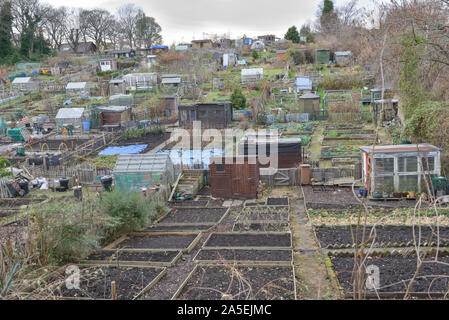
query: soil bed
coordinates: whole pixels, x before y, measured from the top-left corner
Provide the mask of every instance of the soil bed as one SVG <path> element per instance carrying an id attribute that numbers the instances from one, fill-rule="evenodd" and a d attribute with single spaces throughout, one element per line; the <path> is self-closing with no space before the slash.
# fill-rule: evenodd
<path id="1" fill-rule="evenodd" d="M 267 232 L 276 231 L 280 232 L 285 231 L 289 231 L 289 224 L 284 222 L 285 223 L 251 223 L 239 222 L 234 225 L 233 232 L 237 232 L 258 231 Z"/>
<path id="2" fill-rule="evenodd" d="M 151 150 L 160 145 L 165 141 L 169 139 L 170 137 L 170 133 L 159 134 L 155 134 L 149 133 L 146 135 L 141 137 L 126 139 L 125 141 L 122 137 L 117 143 L 117 144 L 123 146 L 141 144 L 148 144 L 147 148 L 143 151 L 143 153 L 151 151 Z"/>
<path id="3" fill-rule="evenodd" d="M 179 251 L 166 251 L 150 252 L 152 251 L 144 252 L 137 252 L 109 250 L 105 251 L 100 251 L 90 255 L 87 260 L 95 261 L 99 261 L 103 260 L 113 262 L 118 262 L 122 261 L 127 262 L 171 262 L 179 253 Z"/>
<path id="4" fill-rule="evenodd" d="M 186 223 L 190 224 L 201 223 L 217 223 L 223 216 L 227 212 L 227 208 L 205 208 L 197 209 L 183 208 L 181 209 L 174 209 L 164 218 L 158 223 L 163 224 L 167 224 Z"/>
<path id="5" fill-rule="evenodd" d="M 132 249 L 185 249 L 189 247 L 192 242 L 196 239 L 197 235 L 193 234 L 193 235 L 158 235 L 138 236 L 129 238 L 121 242 L 117 246 L 117 248 Z"/>
<path id="6" fill-rule="evenodd" d="M 271 197 L 267 199 L 267 205 L 270 206 L 270 205 L 275 206 L 288 206 L 289 204 L 289 199 L 285 197 L 281 198 L 271 198 Z"/>
<path id="7" fill-rule="evenodd" d="M 224 293 L 232 296 L 232 300 L 295 300 L 295 289 L 293 276 L 291 267 L 238 267 L 234 268 L 225 266 L 221 267 L 214 266 L 212 267 L 199 267 L 188 282 L 181 292 L 179 299 L 196 300 L 221 300 Z M 242 279 L 247 281 L 238 281 Z"/>
<path id="8" fill-rule="evenodd" d="M 262 213 L 260 214 L 248 214 L 240 215 L 238 219 L 239 222 L 243 222 L 243 223 L 247 222 L 249 223 L 254 221 L 255 222 L 267 222 L 271 221 L 280 222 L 288 222 L 289 218 L 289 217 L 288 213 L 276 214 Z"/>
<path id="9" fill-rule="evenodd" d="M 213 233 L 204 245 L 205 248 L 210 247 L 267 247 L 291 248 L 291 234 L 289 233 L 229 233 Z"/>
<path id="10" fill-rule="evenodd" d="M 390 292 L 405 293 L 408 285 L 410 281 L 413 277 L 417 267 L 417 262 L 416 257 L 411 256 L 406 258 L 399 255 L 395 256 L 374 257 L 368 261 L 368 265 L 374 265 L 379 267 L 380 275 L 380 287 L 377 292 L 383 293 Z M 449 283 L 448 277 L 449 271 L 449 266 L 430 261 L 435 258 L 427 257 L 425 262 L 422 266 L 417 279 L 412 283 L 411 292 L 418 293 L 425 293 L 430 292 L 443 294 L 447 292 Z M 354 258 L 350 256 L 342 257 L 331 257 L 334 271 L 341 285 L 347 294 L 351 294 L 353 290 L 352 287 L 352 275 L 354 263 Z M 449 257 L 440 255 L 439 262 L 449 263 Z M 368 294 L 374 294 L 374 291 L 367 291 Z M 404 298 L 400 295 L 395 298 Z"/>
<path id="11" fill-rule="evenodd" d="M 52 290 L 54 295 L 60 297 L 78 298 L 80 297 L 96 299 L 111 299 L 111 282 L 115 280 L 117 295 L 117 299 L 122 300 L 131 300 L 136 296 L 152 281 L 160 274 L 163 269 L 159 268 L 120 267 L 96 266 L 81 268 L 79 289 L 67 289 L 65 282 L 65 275 L 59 279 L 60 284 Z"/>
<path id="12" fill-rule="evenodd" d="M 193 261 L 217 261 L 215 262 L 224 261 L 246 261 L 269 262 L 285 261 L 287 262 L 292 261 L 292 250 L 241 250 L 243 249 L 236 250 L 232 249 L 210 250 L 206 250 L 202 249 L 197 255 Z"/>
<path id="13" fill-rule="evenodd" d="M 195 225 L 175 226 L 177 225 L 169 226 L 162 226 L 156 225 L 153 227 L 148 228 L 143 231 L 148 232 L 171 232 L 192 231 L 203 231 L 208 230 L 214 226 L 213 224 L 209 225 Z"/>
<path id="14" fill-rule="evenodd" d="M 408 246 L 413 245 L 413 228 L 409 226 L 393 226 L 389 225 L 381 226 L 382 225 L 376 227 L 376 240 L 373 246 L 380 246 L 380 245 L 392 247 L 399 246 Z M 315 231 L 318 239 L 322 247 L 332 247 L 344 245 L 349 247 L 353 245 L 353 239 L 350 226 L 316 226 Z M 433 232 L 431 227 L 425 226 L 421 226 L 421 240 L 422 244 L 428 242 L 437 242 L 437 228 L 433 226 Z M 449 243 L 449 227 L 439 227 L 440 242 L 440 246 L 447 246 Z M 418 241 L 419 232 L 418 227 L 415 227 L 415 233 L 417 241 Z M 368 237 L 372 227 L 367 226 L 367 230 L 366 237 Z M 352 225 L 352 230 L 355 234 L 356 227 Z M 367 241 L 370 245 L 373 239 L 371 239 Z"/>

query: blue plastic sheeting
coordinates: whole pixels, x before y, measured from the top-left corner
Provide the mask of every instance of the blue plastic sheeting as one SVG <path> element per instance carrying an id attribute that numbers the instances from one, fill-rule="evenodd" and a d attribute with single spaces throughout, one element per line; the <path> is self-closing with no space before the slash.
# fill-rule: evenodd
<path id="1" fill-rule="evenodd" d="M 109 156 L 118 155 L 119 155 L 139 154 L 145 150 L 148 146 L 147 144 L 142 144 L 144 145 L 134 145 L 126 146 L 114 147 L 110 147 L 106 148 L 99 153 L 99 155 L 111 155 Z"/>
<path id="2" fill-rule="evenodd" d="M 72 101 L 70 100 L 68 100 L 64 102 L 63 105 L 68 105 L 72 104 Z"/>
<path id="3" fill-rule="evenodd" d="M 184 150 L 178 149 L 180 150 L 160 151 L 156 153 L 165 153 L 170 154 L 170 157 L 174 165 L 180 165 L 182 160 L 182 165 L 185 166 L 198 168 L 199 167 L 203 169 L 208 169 L 210 164 L 210 158 L 220 156 L 224 154 L 224 150 L 220 149 L 191 150 Z"/>

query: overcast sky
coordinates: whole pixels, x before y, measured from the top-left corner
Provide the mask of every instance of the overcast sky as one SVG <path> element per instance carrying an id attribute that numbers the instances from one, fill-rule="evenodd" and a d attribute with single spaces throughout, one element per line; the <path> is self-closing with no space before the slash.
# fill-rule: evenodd
<path id="1" fill-rule="evenodd" d="M 42 1 L 57 6 L 75 7 L 88 9 L 103 8 L 113 13 L 123 4 L 130 2 L 143 9 L 147 15 L 154 17 L 161 26 L 164 43 L 168 45 L 174 43 L 187 42 L 193 39 L 203 39 L 203 33 L 230 34 L 231 38 L 236 38 L 243 35 L 254 36 L 265 34 L 274 34 L 282 38 L 290 26 L 295 25 L 299 28 L 302 24 L 314 19 L 319 4 L 323 0 L 136 0 L 132 1 L 114 0 L 44 0 Z M 359 0 L 360 5 L 369 6 L 373 0 Z M 343 4 L 349 0 L 333 0 L 337 6 Z"/>

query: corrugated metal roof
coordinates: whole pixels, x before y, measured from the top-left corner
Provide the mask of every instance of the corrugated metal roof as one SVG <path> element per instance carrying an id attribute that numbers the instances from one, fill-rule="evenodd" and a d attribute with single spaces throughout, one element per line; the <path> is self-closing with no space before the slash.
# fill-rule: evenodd
<path id="1" fill-rule="evenodd" d="M 84 108 L 60 108 L 55 118 L 56 119 L 73 119 L 80 118 L 82 117 L 85 110 Z"/>
<path id="2" fill-rule="evenodd" d="M 311 93 L 307 93 L 299 97 L 299 99 L 319 99 L 320 97 L 320 95 L 318 95 Z"/>
<path id="3" fill-rule="evenodd" d="M 177 84 L 181 83 L 181 78 L 166 78 L 162 79 L 162 84 Z"/>
<path id="4" fill-rule="evenodd" d="M 122 112 L 131 109 L 131 107 L 127 106 L 105 106 L 103 107 L 99 107 L 97 108 L 101 111 L 118 112 Z"/>
<path id="5" fill-rule="evenodd" d="M 83 89 L 87 87 L 87 82 L 71 82 L 67 84 L 66 89 Z"/>
<path id="6" fill-rule="evenodd" d="M 351 51 L 337 51 L 339 52 L 335 52 L 334 55 L 337 56 L 348 56 L 352 54 Z"/>
<path id="7" fill-rule="evenodd" d="M 391 153 L 412 152 L 434 152 L 441 151 L 441 149 L 437 147 L 430 144 L 407 144 L 403 145 L 393 145 L 379 146 L 375 146 L 374 153 Z M 363 146 L 359 148 L 365 152 L 369 153 L 372 152 L 373 146 Z"/>
<path id="8" fill-rule="evenodd" d="M 116 165 L 114 169 L 114 173 L 125 173 L 148 172 L 158 172 L 162 173 L 167 171 L 167 167 L 171 164 L 170 155 L 163 153 L 159 153 L 157 154 L 131 155 L 123 155 L 119 156 L 116 162 Z"/>
<path id="9" fill-rule="evenodd" d="M 17 77 L 13 80 L 12 84 L 23 84 L 27 83 L 31 81 L 31 77 Z"/>
<path id="10" fill-rule="evenodd" d="M 251 75 L 255 75 L 262 74 L 263 76 L 263 68 L 253 68 L 249 69 L 243 69 L 241 70 L 241 74 L 242 76 Z"/>

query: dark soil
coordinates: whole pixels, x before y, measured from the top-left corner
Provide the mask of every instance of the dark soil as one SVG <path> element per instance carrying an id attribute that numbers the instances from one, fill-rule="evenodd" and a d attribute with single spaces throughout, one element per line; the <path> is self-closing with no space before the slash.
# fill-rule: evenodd
<path id="1" fill-rule="evenodd" d="M 215 208 L 220 207 L 222 207 L 223 203 L 223 201 L 221 200 L 210 200 L 209 203 L 209 205 L 207 206 Z"/>
<path id="2" fill-rule="evenodd" d="M 138 249 L 183 249 L 188 248 L 193 241 L 197 235 L 194 234 L 192 235 L 156 235 L 136 237 L 129 238 L 118 244 L 117 248 Z"/>
<path id="3" fill-rule="evenodd" d="M 260 231 L 265 232 L 276 231 L 280 232 L 285 231 L 289 231 L 289 224 L 287 223 L 252 223 L 238 222 L 240 223 L 236 223 L 233 229 L 234 232 L 238 232 L 241 231 L 245 232 L 252 231 Z"/>
<path id="4" fill-rule="evenodd" d="M 201 250 L 196 257 L 195 260 L 217 261 L 256 261 L 260 262 L 287 261 L 292 261 L 292 250 L 246 250 L 224 249 L 220 250 Z"/>
<path id="5" fill-rule="evenodd" d="M 127 267 L 89 267 L 81 269 L 80 282 L 80 289 L 67 289 L 64 279 L 61 280 L 61 284 L 55 289 L 53 293 L 58 296 L 69 297 L 89 297 L 95 299 L 111 299 L 111 282 L 116 281 L 117 299 L 122 300 L 131 300 L 151 282 L 161 271 L 161 269 L 149 268 Z"/>
<path id="6" fill-rule="evenodd" d="M 187 223 L 191 224 L 198 223 L 214 223 L 218 222 L 228 209 L 224 208 L 205 208 L 197 209 L 184 208 L 180 209 L 175 209 L 170 212 L 165 218 L 159 222 L 163 224 L 176 223 Z"/>
<path id="7" fill-rule="evenodd" d="M 212 224 L 210 225 L 198 225 L 178 226 L 162 226 L 156 225 L 152 227 L 145 229 L 145 231 L 156 232 L 166 232 L 195 231 L 200 231 L 207 230 L 213 227 L 214 225 Z"/>
<path id="8" fill-rule="evenodd" d="M 271 198 L 271 197 L 267 199 L 267 205 L 273 205 L 278 206 L 276 205 L 283 206 L 287 206 L 289 205 L 289 201 L 288 198 Z"/>
<path id="9" fill-rule="evenodd" d="M 237 267 L 237 268 L 222 266 L 224 267 L 200 267 L 187 284 L 179 297 L 180 299 L 195 300 L 221 300 L 223 294 L 227 294 L 232 295 L 232 300 L 294 300 L 294 281 L 291 267 Z M 247 281 L 238 281 L 242 279 Z"/>
<path id="10" fill-rule="evenodd" d="M 209 201 L 205 200 L 200 200 L 198 201 L 178 201 L 170 203 L 169 206 L 172 207 L 176 208 L 177 207 L 205 207 L 207 206 Z"/>
<path id="11" fill-rule="evenodd" d="M 323 203 L 307 202 L 307 209 L 313 209 L 317 210 L 321 209 L 332 210 L 332 209 L 345 211 L 343 210 L 358 210 L 361 208 L 360 205 L 352 204 L 348 205 L 344 204 L 337 204 L 333 203 L 327 204 L 329 203 Z"/>
<path id="12" fill-rule="evenodd" d="M 263 214 L 247 214 L 240 216 L 239 221 L 240 222 L 250 222 L 254 221 L 258 222 L 269 221 L 273 221 L 288 222 L 289 217 L 287 213 L 275 214 L 261 213 Z"/>
<path id="13" fill-rule="evenodd" d="M 117 144 L 122 145 L 131 145 L 142 144 L 146 144 L 148 145 L 147 150 L 148 148 L 148 151 L 156 147 L 164 142 L 170 138 L 170 133 L 157 134 L 157 135 L 150 133 L 148 133 L 148 134 L 142 137 L 132 138 L 125 140 L 121 138 L 120 139 Z"/>
<path id="14" fill-rule="evenodd" d="M 279 234 L 267 234 L 259 233 L 249 234 L 229 233 L 227 234 L 212 234 L 208 241 L 205 243 L 204 247 L 282 247 L 289 248 L 291 245 L 291 233 Z"/>
<path id="15" fill-rule="evenodd" d="M 374 257 L 366 263 L 369 265 L 374 265 L 379 267 L 380 275 L 380 287 L 379 292 L 405 292 L 410 281 L 413 277 L 417 267 L 417 262 L 416 257 L 389 256 L 391 257 Z M 449 266 L 429 261 L 435 259 L 430 257 L 425 259 L 429 263 L 423 263 L 418 277 L 412 284 L 411 292 L 426 293 L 427 291 L 434 292 L 447 293 L 449 282 Z M 349 256 L 347 257 L 331 257 L 334 270 L 340 283 L 347 293 L 352 293 L 352 280 L 351 280 L 354 262 L 354 258 Z M 438 257 L 440 262 L 449 263 L 449 256 Z"/>
<path id="16" fill-rule="evenodd" d="M 376 240 L 374 245 L 378 246 L 383 243 L 384 246 L 397 246 L 401 244 L 406 245 L 413 245 L 413 228 L 410 226 L 376 226 Z M 320 227 L 315 227 L 317 237 L 322 247 L 333 246 L 339 246 L 343 245 L 352 247 L 353 239 L 350 226 L 322 226 Z M 433 227 L 433 232 L 431 227 L 425 226 L 427 227 L 421 227 L 421 242 L 437 242 L 437 231 L 436 227 Z M 443 246 L 449 245 L 449 227 L 439 227 L 440 241 L 440 245 Z M 419 232 L 418 227 L 415 227 L 415 232 L 416 238 L 418 241 Z M 366 234 L 367 238 L 371 230 L 368 226 Z M 355 234 L 355 225 L 351 228 Z M 371 239 L 366 242 L 371 243 L 373 239 Z"/>
<path id="17" fill-rule="evenodd" d="M 209 186 L 205 186 L 196 194 L 203 196 L 209 196 L 211 195 L 211 191 Z"/>
<path id="18" fill-rule="evenodd" d="M 141 252 L 113 251 L 107 250 L 109 251 L 100 251 L 90 255 L 87 260 L 101 261 L 100 260 L 112 261 L 139 262 L 171 262 L 179 253 L 179 251 L 150 252 Z"/>

